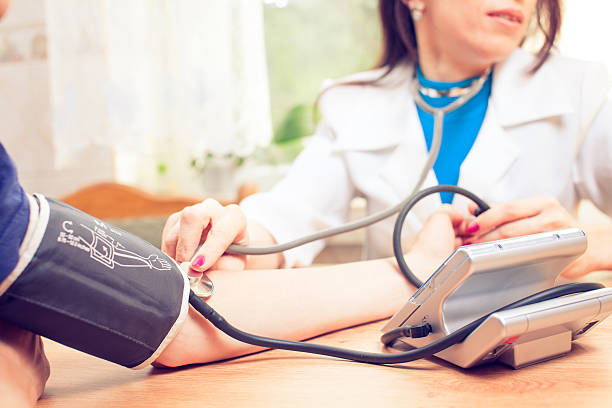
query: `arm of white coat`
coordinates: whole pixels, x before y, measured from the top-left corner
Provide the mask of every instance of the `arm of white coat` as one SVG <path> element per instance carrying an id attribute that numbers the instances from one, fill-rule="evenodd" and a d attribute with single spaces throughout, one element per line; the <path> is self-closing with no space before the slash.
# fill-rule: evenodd
<path id="1" fill-rule="evenodd" d="M 583 139 L 574 168 L 574 178 L 577 191 L 581 199 L 590 199 L 599 209 L 612 216 L 612 101 L 607 100 L 598 112 Z"/>
<path id="2" fill-rule="evenodd" d="M 597 207 L 608 215 L 612 215 L 612 100 L 604 97 L 604 101 L 596 112 L 586 129 L 573 170 L 575 187 L 579 198 L 591 200 Z M 564 276 L 574 278 L 595 270 L 612 270 L 612 258 L 609 254 L 609 249 L 612 244 L 612 227 L 608 222 L 589 225 L 580 225 L 589 238 L 587 250 L 585 254 L 563 271 Z M 602 86 L 607 75 L 591 75 L 591 88 L 599 85 L 600 88 L 591 93 L 585 92 L 584 98 L 586 106 L 597 92 L 607 92 L 607 87 Z"/>
<path id="3" fill-rule="evenodd" d="M 579 198 L 591 200 L 597 207 L 608 214 L 612 214 L 612 101 L 609 96 L 610 84 L 610 78 L 606 68 L 599 64 L 588 64 L 583 74 L 579 107 L 576 112 L 578 119 L 581 124 L 578 137 L 577 155 L 573 169 L 574 184 Z"/>
<path id="4" fill-rule="evenodd" d="M 248 218 L 265 227 L 279 244 L 320 230 L 340 225 L 347 220 L 350 202 L 354 195 L 354 187 L 351 181 L 343 158 L 333 151 L 333 133 L 323 121 L 314 136 L 309 139 L 305 148 L 295 160 L 288 173 L 271 191 L 248 196 L 240 205 Z M 285 267 L 291 267 L 295 265 L 309 265 L 315 256 L 325 246 L 321 240 L 285 252 Z"/>

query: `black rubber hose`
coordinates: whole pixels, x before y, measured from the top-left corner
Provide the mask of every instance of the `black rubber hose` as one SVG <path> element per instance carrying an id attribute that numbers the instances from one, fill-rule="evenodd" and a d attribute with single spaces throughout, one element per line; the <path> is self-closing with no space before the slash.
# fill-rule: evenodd
<path id="1" fill-rule="evenodd" d="M 414 206 L 422 199 L 432 194 L 442 192 L 450 192 L 462 195 L 474 201 L 478 206 L 479 213 L 486 211 L 490 208 L 486 202 L 471 192 L 459 187 L 451 185 L 440 185 L 424 189 L 415 194 L 411 200 L 407 202 L 398 215 L 395 224 L 393 234 L 393 246 L 394 254 L 400 270 L 407 280 L 413 284 L 417 289 L 423 284 L 412 272 L 406 263 L 401 245 L 401 237 L 403 224 L 407 215 Z"/>

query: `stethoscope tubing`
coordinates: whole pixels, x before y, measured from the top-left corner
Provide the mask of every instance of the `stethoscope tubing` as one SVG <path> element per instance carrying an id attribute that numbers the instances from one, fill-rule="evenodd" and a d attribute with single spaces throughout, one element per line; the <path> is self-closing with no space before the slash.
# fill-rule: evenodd
<path id="1" fill-rule="evenodd" d="M 233 254 L 262 255 L 282 252 L 315 241 L 366 227 L 396 214 L 410 202 L 423 184 L 429 172 L 433 167 L 438 156 L 442 139 L 444 116 L 448 113 L 462 106 L 481 90 L 490 72 L 489 68 L 467 88 L 466 93 L 445 107 L 439 108 L 430 106 L 422 97 L 419 91 L 418 79 L 415 77 L 410 85 L 410 89 L 417 105 L 434 116 L 434 128 L 430 152 L 420 174 L 417 182 L 408 196 L 398 204 L 389 208 L 343 225 L 323 230 L 283 243 L 266 246 L 245 246 L 233 244 L 228 247 L 226 253 Z"/>

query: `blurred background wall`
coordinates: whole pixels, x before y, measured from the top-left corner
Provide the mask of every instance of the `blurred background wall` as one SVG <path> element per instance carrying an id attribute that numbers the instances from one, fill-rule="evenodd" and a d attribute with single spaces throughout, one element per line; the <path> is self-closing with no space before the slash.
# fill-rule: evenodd
<path id="1" fill-rule="evenodd" d="M 114 171 L 112 150 L 108 147 L 89 146 L 73 156 L 65 166 L 56 167 L 56 151 L 53 140 L 53 125 L 51 99 L 51 81 L 47 45 L 46 5 L 44 0 L 15 0 L 11 5 L 9 11 L 0 25 L 0 108 L 0 120 L 1 126 L 0 139 L 16 162 L 22 183 L 31 191 L 40 191 L 52 196 L 57 196 L 90 183 L 114 178 Z"/>

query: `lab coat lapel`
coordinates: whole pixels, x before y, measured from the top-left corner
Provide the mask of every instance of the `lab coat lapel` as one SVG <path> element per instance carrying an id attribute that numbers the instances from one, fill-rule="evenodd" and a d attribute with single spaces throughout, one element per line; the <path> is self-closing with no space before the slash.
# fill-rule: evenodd
<path id="1" fill-rule="evenodd" d="M 505 131 L 497 119 L 494 107 L 490 103 L 479 134 L 472 148 L 461 166 L 460 175 L 458 185 L 471 191 L 484 198 L 506 173 L 518 157 L 520 152 L 519 146 Z M 462 198 L 456 197 L 455 204 L 467 201 Z"/>
<path id="2" fill-rule="evenodd" d="M 495 67 L 493 81 L 492 92 L 486 116 L 478 136 L 471 150 L 464 161 L 460 171 L 459 186 L 466 188 L 485 198 L 505 175 L 520 154 L 518 142 L 512 138 L 507 129 L 520 126 L 526 123 L 565 114 L 573 111 L 570 98 L 561 85 L 561 80 L 550 64 L 545 64 L 534 74 L 528 73 L 535 60 L 534 56 L 521 49 L 517 49 L 507 60 Z M 455 204 L 461 201 L 467 202 L 467 199 L 456 197 Z"/>
<path id="3" fill-rule="evenodd" d="M 561 85 L 560 77 L 549 64 L 545 64 L 533 75 L 527 74 L 535 61 L 533 55 L 521 49 L 517 49 L 507 60 L 495 67 L 491 97 L 484 122 L 473 146 L 462 165 L 458 185 L 468 189 L 485 198 L 508 171 L 521 153 L 518 144 L 506 130 L 530 122 L 565 114 L 573 111 L 570 98 Z M 407 107 L 406 122 L 406 136 L 385 164 L 381 170 L 381 177 L 392 186 L 399 199 L 406 197 L 411 191 L 427 158 L 427 151 L 421 126 L 414 101 L 410 100 Z M 441 202 L 437 194 L 426 200 L 425 207 L 436 208 Z M 422 188 L 437 184 L 434 171 L 430 170 Z M 456 195 L 453 204 L 461 207 L 467 203 L 467 199 Z"/>
<path id="4" fill-rule="evenodd" d="M 401 141 L 380 170 L 380 175 L 383 180 L 390 184 L 398 201 L 405 199 L 412 191 L 420 176 L 421 171 L 427 160 L 429 154 L 415 104 L 413 102 L 407 104 L 407 109 L 405 127 L 405 135 Z M 420 218 L 425 217 L 442 204 L 438 194 L 434 194 L 420 202 L 413 211 Z M 439 184 L 432 168 L 428 173 L 421 189 Z"/>
<path id="5" fill-rule="evenodd" d="M 563 84 L 563 80 L 555 69 L 554 64 L 545 64 L 534 74 L 528 73 L 535 61 L 535 56 L 521 49 L 517 49 L 507 60 L 495 67 L 493 81 L 491 98 L 489 105 L 494 107 L 497 113 L 497 119 L 502 126 L 507 127 L 520 125 L 525 123 L 570 113 L 574 111 L 570 96 Z"/>

